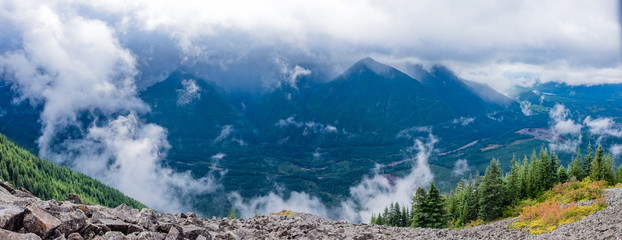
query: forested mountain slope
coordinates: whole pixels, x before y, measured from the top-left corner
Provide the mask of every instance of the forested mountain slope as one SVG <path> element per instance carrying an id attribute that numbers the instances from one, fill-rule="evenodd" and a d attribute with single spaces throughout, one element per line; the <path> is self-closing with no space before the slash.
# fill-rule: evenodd
<path id="1" fill-rule="evenodd" d="M 105 185 L 100 182 L 85 175 L 41 159 L 28 151 L 22 148 L 0 133 L 0 179 L 7 181 L 17 188 L 24 188 L 40 198 L 46 200 L 51 199 L 60 200 L 64 200 L 68 194 L 74 193 L 80 196 L 85 202 L 104 205 L 110 207 L 115 207 L 123 203 L 136 208 L 144 208 L 145 206 L 139 202 L 126 196 L 119 191 Z"/>

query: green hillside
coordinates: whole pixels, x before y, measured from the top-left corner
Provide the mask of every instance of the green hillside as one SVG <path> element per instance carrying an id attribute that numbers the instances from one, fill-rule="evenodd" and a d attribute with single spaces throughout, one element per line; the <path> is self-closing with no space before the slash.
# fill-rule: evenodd
<path id="1" fill-rule="evenodd" d="M 85 175 L 41 159 L 16 144 L 0 133 L 0 179 L 7 181 L 16 188 L 23 187 L 38 197 L 45 200 L 53 199 L 58 200 L 64 200 L 69 193 L 74 193 L 80 196 L 83 202 L 103 205 L 109 207 L 115 207 L 123 203 L 138 209 L 147 207 L 135 200 L 126 196 L 119 191 L 105 185 Z"/>

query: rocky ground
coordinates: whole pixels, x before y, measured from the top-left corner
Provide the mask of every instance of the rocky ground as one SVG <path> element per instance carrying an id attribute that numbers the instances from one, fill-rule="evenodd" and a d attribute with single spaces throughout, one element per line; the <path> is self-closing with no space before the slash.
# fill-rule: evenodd
<path id="1" fill-rule="evenodd" d="M 517 219 L 508 219 L 462 230 L 406 228 L 401 228 L 337 222 L 309 214 L 294 213 L 290 216 L 284 215 L 261 216 L 248 219 L 206 219 L 197 217 L 194 213 L 178 214 L 161 213 L 148 209 L 138 210 L 122 205 L 113 209 L 95 205 L 82 204 L 79 198 L 74 195 L 68 196 L 68 201 L 42 201 L 23 189 L 16 190 L 4 183 L 0 182 L 0 239 L 32 240 L 37 239 L 155 239 L 159 240 L 248 239 L 622 239 L 622 189 L 610 189 L 606 192 L 610 206 L 578 222 L 564 225 L 553 231 L 542 235 L 530 235 L 527 231 L 510 229 L 507 224 Z"/>

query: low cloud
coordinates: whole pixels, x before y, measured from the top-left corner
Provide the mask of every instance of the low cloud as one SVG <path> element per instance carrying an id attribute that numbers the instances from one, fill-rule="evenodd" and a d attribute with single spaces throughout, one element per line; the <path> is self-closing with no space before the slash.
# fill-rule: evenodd
<path id="1" fill-rule="evenodd" d="M 222 126 L 220 134 L 211 142 L 216 143 L 223 141 L 234 131 L 234 129 L 232 125 L 224 125 L 226 126 Z"/>
<path id="2" fill-rule="evenodd" d="M 616 123 L 613 119 L 608 117 L 604 118 L 600 118 L 592 119 L 591 116 L 587 116 L 583 122 L 588 128 L 590 133 L 595 135 L 599 135 L 599 138 L 596 140 L 598 145 L 605 138 L 610 137 L 614 137 L 618 138 L 622 137 L 622 124 Z"/>
<path id="3" fill-rule="evenodd" d="M 526 116 L 530 116 L 533 115 L 533 111 L 530 109 L 531 105 L 532 104 L 528 101 L 517 101 L 519 102 L 522 113 Z"/>
<path id="4" fill-rule="evenodd" d="M 572 153 L 581 145 L 582 141 L 581 129 L 584 127 L 581 124 L 577 123 L 569 117 L 570 112 L 563 104 L 556 104 L 549 112 L 549 116 L 550 120 L 549 124 L 551 133 L 552 133 L 549 145 L 552 151 Z"/>
<path id="5" fill-rule="evenodd" d="M 280 119 L 275 125 L 281 128 L 288 127 L 294 127 L 303 129 L 302 136 L 306 136 L 310 134 L 320 134 L 335 133 L 339 133 L 338 129 L 334 125 L 318 123 L 311 121 L 304 122 L 300 121 L 296 121 L 294 117 L 291 116 L 286 119 Z M 341 131 L 345 134 L 345 130 Z"/>
<path id="6" fill-rule="evenodd" d="M 361 182 L 349 188 L 350 197 L 335 208 L 329 209 L 317 198 L 303 192 L 292 192 L 286 199 L 281 188 L 276 187 L 279 191 L 270 193 L 266 195 L 245 200 L 236 192 L 229 194 L 229 198 L 241 216 L 250 217 L 256 214 L 264 215 L 272 211 L 279 211 L 285 209 L 310 213 L 321 216 L 346 220 L 352 222 L 368 222 L 372 213 L 379 213 L 392 202 L 397 202 L 404 206 L 408 206 L 417 187 L 426 187 L 434 179 L 427 160 L 434 151 L 434 146 L 438 141 L 429 128 L 412 128 L 410 137 L 404 136 L 413 141 L 413 145 L 405 149 L 405 153 L 412 154 L 407 160 L 411 163 L 411 171 L 407 176 L 399 177 L 381 174 L 382 165 L 376 165 L 371 176 L 363 176 Z M 426 135 L 423 137 L 413 135 L 417 131 Z"/>
<path id="7" fill-rule="evenodd" d="M 195 80 L 191 79 L 185 79 L 181 81 L 183 88 L 177 90 L 178 95 L 177 104 L 179 106 L 188 104 L 192 102 L 193 100 L 197 99 L 197 100 L 201 98 L 200 92 L 201 90 L 199 86 L 197 85 Z"/>
<path id="8" fill-rule="evenodd" d="M 454 124 L 460 124 L 462 126 L 466 126 L 474 122 L 475 121 L 475 117 L 462 117 L 455 119 L 451 122 Z"/>
<path id="9" fill-rule="evenodd" d="M 297 90 L 298 90 L 298 81 L 300 77 L 310 75 L 311 71 L 300 66 L 296 65 L 293 67 L 289 67 L 291 66 L 280 59 L 275 59 L 275 63 L 279 68 L 281 76 L 281 81 L 278 82 L 279 88 L 282 84 L 286 84 Z"/>
<path id="10" fill-rule="evenodd" d="M 462 176 L 470 171 L 470 168 L 466 159 L 460 159 L 455 162 L 454 167 L 452 171 L 453 174 L 457 176 Z"/>
<path id="11" fill-rule="evenodd" d="M 138 74 L 136 57 L 117 40 L 117 32 L 104 21 L 78 16 L 73 11 L 57 13 L 53 3 L 31 6 L 32 2 L 6 2 L 5 4 L 0 17 L 12 23 L 20 35 L 18 40 L 24 48 L 5 52 L 0 55 L 0 70 L 17 94 L 15 102 L 27 101 L 34 105 L 43 105 L 40 117 L 42 135 L 37 140 L 40 156 L 58 163 L 63 163 L 111 186 L 157 210 L 166 211 L 176 211 L 190 210 L 186 200 L 195 194 L 208 193 L 221 187 L 220 181 L 211 173 L 200 179 L 194 179 L 189 172 L 180 173 L 163 166 L 162 161 L 170 147 L 166 139 L 166 130 L 158 125 L 143 122 L 139 117 L 150 110 L 137 96 L 135 78 Z"/>

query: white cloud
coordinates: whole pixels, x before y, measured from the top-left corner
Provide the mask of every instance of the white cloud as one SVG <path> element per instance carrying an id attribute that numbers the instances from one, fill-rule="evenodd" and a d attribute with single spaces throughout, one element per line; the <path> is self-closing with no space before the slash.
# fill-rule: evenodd
<path id="1" fill-rule="evenodd" d="M 291 67 L 280 58 L 275 59 L 275 63 L 280 69 L 281 79 L 278 83 L 279 86 L 286 84 L 297 90 L 298 90 L 298 80 L 300 77 L 310 75 L 311 71 L 302 67 L 298 65 Z M 291 99 L 291 95 L 289 98 Z"/>
<path id="2" fill-rule="evenodd" d="M 274 124 L 281 128 L 292 126 L 298 128 L 303 128 L 303 136 L 306 136 L 310 134 L 320 134 L 335 133 L 339 133 L 338 129 L 335 126 L 328 124 L 317 123 L 313 121 L 304 122 L 296 121 L 294 117 L 292 115 L 286 119 L 281 119 Z"/>
<path id="3" fill-rule="evenodd" d="M 470 169 L 468 163 L 466 159 L 460 159 L 455 162 L 452 172 L 454 175 L 461 176 L 470 171 Z"/>
<path id="4" fill-rule="evenodd" d="M 514 85 L 528 85 L 534 81 L 563 81 L 573 84 L 588 83 L 621 82 L 620 30 L 617 1 L 609 0 L 591 2 L 572 0 L 562 2 L 520 1 L 439 1 L 427 0 L 414 2 L 405 0 L 379 1 L 362 1 L 340 0 L 327 1 L 273 0 L 259 2 L 246 0 L 218 1 L 202 1 L 182 0 L 173 2 L 158 0 L 141 0 L 129 2 L 120 0 L 71 1 L 4 1 L 0 12 L 1 16 L 18 17 L 17 8 L 22 12 L 35 11 L 41 7 L 53 9 L 67 15 L 77 14 L 84 19 L 98 19 L 108 23 L 145 63 L 140 65 L 141 70 L 151 64 L 164 70 L 181 63 L 201 71 L 200 63 L 207 63 L 225 68 L 244 60 L 259 52 L 268 53 L 257 59 L 288 59 L 288 81 L 295 84 L 297 77 L 312 70 L 302 68 L 300 62 L 311 60 L 316 63 L 323 64 L 340 71 L 357 59 L 369 55 L 388 62 L 411 61 L 446 64 L 463 78 L 484 82 L 504 91 Z M 164 38 L 173 44 L 171 54 L 154 55 L 140 49 L 152 49 L 161 39 L 154 40 L 149 37 Z M 172 56 L 179 57 L 179 62 L 163 65 Z"/>
<path id="5" fill-rule="evenodd" d="M 234 130 L 233 126 L 231 125 L 224 125 L 226 126 L 222 126 L 220 134 L 213 140 L 213 143 L 217 143 L 227 138 Z"/>
<path id="6" fill-rule="evenodd" d="M 454 124 L 460 124 L 462 126 L 466 126 L 474 122 L 475 118 L 476 117 L 461 117 L 457 119 L 455 119 L 451 122 Z"/>
<path id="7" fill-rule="evenodd" d="M 552 151 L 559 152 L 566 152 L 571 153 L 575 152 L 582 142 L 582 137 L 581 130 L 583 127 L 582 125 L 569 118 L 570 111 L 562 104 L 556 104 L 549 112 L 551 137 L 549 145 Z"/>
<path id="8" fill-rule="evenodd" d="M 184 89 L 177 89 L 178 94 L 177 105 L 185 105 L 191 102 L 195 99 L 200 99 L 200 92 L 201 90 L 199 86 L 197 85 L 195 80 L 191 79 L 185 79 L 181 81 L 183 88 Z"/>
<path id="9" fill-rule="evenodd" d="M 522 113 L 526 116 L 530 116 L 534 113 L 533 112 L 530 108 L 531 104 L 529 101 L 517 101 L 519 102 Z"/>
<path id="10" fill-rule="evenodd" d="M 0 57 L 0 68 L 19 95 L 17 101 L 27 101 L 44 106 L 39 118 L 42 124 L 42 134 L 37 141 L 42 157 L 58 162 L 63 162 L 75 169 L 94 177 L 155 209 L 166 211 L 179 211 L 191 208 L 186 202 L 188 196 L 212 191 L 221 187 L 211 173 L 203 179 L 194 179 L 188 172 L 179 173 L 162 166 L 161 162 L 169 146 L 166 140 L 166 130 L 157 125 L 143 123 L 139 118 L 140 114 L 148 111 L 148 107 L 138 98 L 134 80 L 138 73 L 135 56 L 117 39 L 117 32 L 104 21 L 76 15 L 76 11 L 60 7 L 65 2 L 53 2 L 42 4 L 26 1 L 3 1 L 0 5 L 0 17 L 15 25 L 19 34 L 16 38 L 24 48 L 5 52 Z"/>

